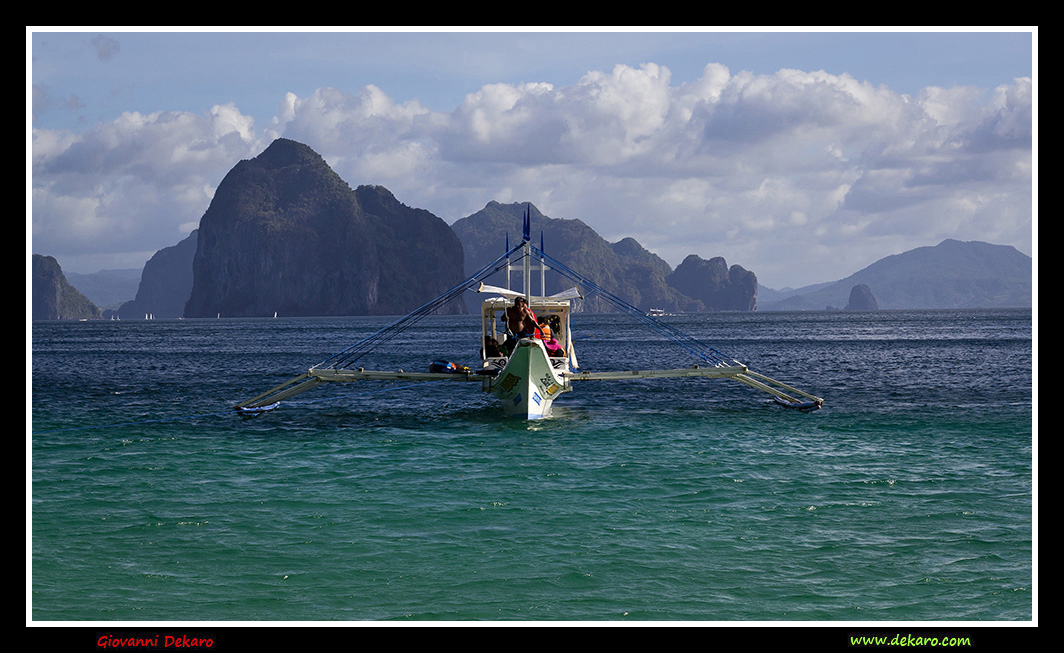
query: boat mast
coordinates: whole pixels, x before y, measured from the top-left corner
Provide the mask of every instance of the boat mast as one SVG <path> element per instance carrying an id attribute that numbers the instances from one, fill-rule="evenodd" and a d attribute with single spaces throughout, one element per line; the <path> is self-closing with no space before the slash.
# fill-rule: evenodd
<path id="1" fill-rule="evenodd" d="M 531 247 L 530 224 L 530 210 L 526 205 L 523 228 L 523 248 L 524 252 L 523 267 L 523 278 L 525 298 L 530 307 L 531 304 Z"/>
<path id="2" fill-rule="evenodd" d="M 541 241 L 539 250 L 540 252 L 540 284 L 541 296 L 546 297 L 545 273 L 547 269 L 544 252 L 543 239 L 543 233 L 541 230 Z"/>
<path id="3" fill-rule="evenodd" d="M 519 271 L 523 274 L 523 293 L 526 300 L 531 304 L 532 293 L 531 282 L 531 273 L 534 268 L 532 264 L 531 223 L 531 216 L 530 205 L 526 205 L 526 210 L 523 218 L 522 247 L 522 265 Z M 541 231 L 540 256 L 538 268 L 540 275 L 540 288 L 542 296 L 546 297 L 545 273 L 548 268 L 543 253 L 543 235 Z M 512 266 L 509 254 L 507 254 L 505 265 L 505 290 L 511 290 L 511 280 Z M 509 242 L 509 235 L 507 231 L 506 238 L 506 251 L 510 253 Z"/>

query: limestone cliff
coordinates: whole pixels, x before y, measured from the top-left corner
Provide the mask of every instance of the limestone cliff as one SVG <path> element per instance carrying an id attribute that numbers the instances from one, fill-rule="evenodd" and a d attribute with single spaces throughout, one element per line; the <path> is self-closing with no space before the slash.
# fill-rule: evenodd
<path id="1" fill-rule="evenodd" d="M 503 204 L 492 201 L 479 211 L 454 223 L 452 227 L 464 246 L 467 274 L 477 271 L 504 253 L 507 234 L 511 245 L 516 245 L 521 236 L 523 215 L 527 207 L 531 212 L 533 241 L 538 245 L 542 234 L 544 251 L 612 294 L 641 309 L 661 308 L 671 312 L 704 310 L 702 303 L 685 296 L 664 282 L 671 269 L 668 263 L 644 248 L 631 237 L 611 244 L 581 220 L 553 218 L 543 215 L 535 206 L 524 203 Z M 547 274 L 547 294 L 558 292 L 575 284 L 557 274 Z M 610 311 L 614 308 L 604 300 L 591 296 L 579 306 L 581 311 Z M 488 284 L 505 285 L 502 274 Z M 539 294 L 538 275 L 534 275 L 533 291 Z M 515 273 L 513 280 L 516 288 L 520 287 L 521 281 Z"/>
<path id="2" fill-rule="evenodd" d="M 757 282 L 756 275 L 738 265 L 733 265 L 729 268 L 724 258 L 718 256 L 705 261 L 693 253 L 685 259 L 667 279 L 668 284 L 687 296 L 700 300 L 708 311 L 752 311 L 756 309 L 757 297 Z"/>
<path id="3" fill-rule="evenodd" d="M 186 317 L 304 315 L 405 314 L 446 291 L 463 280 L 463 256 L 460 242 L 444 221 L 428 212 L 403 205 L 384 188 L 363 186 L 353 191 L 312 148 L 288 139 L 278 139 L 256 158 L 239 162 L 222 181 L 200 223 L 194 260 L 192 293 L 184 312 Z M 461 302 L 448 307 L 451 312 L 465 312 Z"/>
<path id="4" fill-rule="evenodd" d="M 31 319 L 38 320 L 85 319 L 99 318 L 101 313 L 99 308 L 67 282 L 59 264 L 54 257 L 34 254 L 32 258 L 31 281 L 32 292 L 31 303 Z"/>
<path id="5" fill-rule="evenodd" d="M 118 308 L 118 316 L 122 319 L 142 319 L 146 314 L 158 319 L 182 317 L 192 289 L 192 281 L 193 261 L 197 245 L 198 232 L 194 230 L 190 235 L 176 245 L 159 250 L 145 265 L 135 299 L 124 303 Z"/>
<path id="6" fill-rule="evenodd" d="M 871 311 L 878 310 L 878 304 L 869 286 L 862 284 L 857 284 L 851 290 L 849 301 L 844 310 L 851 311 Z"/>

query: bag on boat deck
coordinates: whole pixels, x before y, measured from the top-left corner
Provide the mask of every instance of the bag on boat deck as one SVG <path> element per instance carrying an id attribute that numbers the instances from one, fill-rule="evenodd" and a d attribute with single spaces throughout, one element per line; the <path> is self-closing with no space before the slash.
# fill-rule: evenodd
<path id="1" fill-rule="evenodd" d="M 469 367 L 458 365 L 448 361 L 437 360 L 432 362 L 429 367 L 429 371 L 433 373 L 449 373 L 456 374 L 469 372 Z"/>

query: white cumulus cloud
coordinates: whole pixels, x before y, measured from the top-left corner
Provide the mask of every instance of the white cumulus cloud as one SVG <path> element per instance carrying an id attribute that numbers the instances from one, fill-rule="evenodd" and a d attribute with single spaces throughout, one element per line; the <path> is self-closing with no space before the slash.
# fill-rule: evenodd
<path id="1" fill-rule="evenodd" d="M 994 89 L 928 87 L 913 97 L 843 75 L 787 69 L 760 76 L 710 63 L 696 81 L 675 85 L 667 67 L 648 63 L 589 72 L 568 87 L 539 82 L 488 84 L 470 91 L 452 112 L 433 111 L 416 101 L 399 102 L 371 84 L 357 89 L 320 88 L 303 97 L 290 92 L 278 99 L 278 114 L 260 128 L 234 104 L 220 104 L 204 115 L 176 112 L 128 113 L 79 133 L 33 132 L 33 233 L 35 250 L 61 259 L 89 253 L 152 251 L 176 243 L 208 206 L 212 190 L 237 161 L 254 156 L 279 135 L 302 142 L 319 152 L 348 183 L 386 185 L 403 203 L 429 210 L 451 223 L 492 201 L 531 201 L 551 217 L 583 219 L 610 241 L 632 236 L 676 266 L 686 255 L 721 256 L 754 271 L 767 286 L 793 286 L 841 278 L 886 255 L 952 238 L 1012 244 L 1031 252 L 1033 197 L 1033 92 L 1031 79 L 1022 78 Z"/>

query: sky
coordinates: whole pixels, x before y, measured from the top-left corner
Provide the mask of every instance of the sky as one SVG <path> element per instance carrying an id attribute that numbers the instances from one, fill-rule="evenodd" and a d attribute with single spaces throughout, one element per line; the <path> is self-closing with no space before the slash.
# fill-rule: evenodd
<path id="1" fill-rule="evenodd" d="M 1033 257 L 1037 246 L 1037 27 L 919 31 L 873 28 L 807 30 L 499 27 L 444 31 L 406 28 L 343 31 L 281 28 L 251 32 L 213 29 L 27 27 L 27 250 L 55 257 L 66 273 L 141 267 L 159 249 L 175 245 L 196 228 L 222 179 L 239 161 L 255 157 L 279 136 L 308 144 L 351 186 L 382 185 L 404 204 L 428 210 L 450 224 L 494 202 L 530 202 L 550 218 L 581 219 L 611 243 L 630 236 L 676 268 L 688 255 L 719 257 L 755 272 L 761 285 L 778 289 L 839 280 L 886 256 L 952 239 L 1010 245 Z"/>

